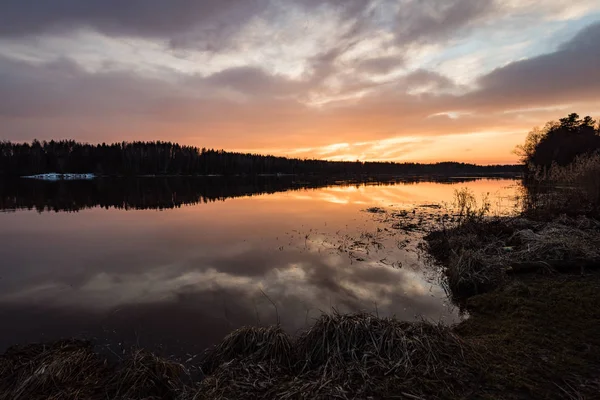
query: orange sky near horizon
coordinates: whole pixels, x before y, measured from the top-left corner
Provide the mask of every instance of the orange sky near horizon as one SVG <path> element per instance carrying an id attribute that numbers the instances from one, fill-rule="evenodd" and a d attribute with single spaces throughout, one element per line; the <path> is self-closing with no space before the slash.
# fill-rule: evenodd
<path id="1" fill-rule="evenodd" d="M 201 147 L 293 157 L 344 160 L 418 162 L 456 161 L 483 164 L 507 164 L 519 161 L 513 151 L 533 128 L 573 113 L 600 118 L 600 3 L 596 0 L 548 1 L 520 0 L 317 0 L 183 0 L 117 3 L 98 0 L 85 0 L 87 7 L 75 7 L 59 0 L 51 0 L 35 5 L 17 0 L 8 0 L 0 17 L 0 140 L 18 141 L 72 139 L 90 143 L 163 140 Z"/>

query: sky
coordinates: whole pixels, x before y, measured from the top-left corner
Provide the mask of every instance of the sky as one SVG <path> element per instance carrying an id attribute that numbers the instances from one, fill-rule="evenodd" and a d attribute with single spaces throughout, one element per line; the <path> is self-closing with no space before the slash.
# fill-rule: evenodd
<path id="1" fill-rule="evenodd" d="M 436 162 L 450 160 L 487 164 L 517 162 L 513 148 L 522 142 L 530 129 L 573 112 L 600 118 L 600 1 L 592 0 L 220 0 L 0 0 L 0 140 L 20 141 L 70 139 L 93 143 L 141 140 L 167 140 L 200 147 L 336 160 L 368 160 Z"/>

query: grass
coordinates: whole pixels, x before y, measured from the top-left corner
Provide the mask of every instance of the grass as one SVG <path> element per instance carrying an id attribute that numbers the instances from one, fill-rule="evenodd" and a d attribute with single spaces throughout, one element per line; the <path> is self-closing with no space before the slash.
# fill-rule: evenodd
<path id="1" fill-rule="evenodd" d="M 446 283 L 453 298 L 462 299 L 489 291 L 506 283 L 508 274 L 523 271 L 539 270 L 549 273 L 585 267 L 594 268 L 600 264 L 600 223 L 586 217 L 571 218 L 563 215 L 551 221 L 538 221 L 521 218 L 499 218 L 468 220 L 451 228 L 432 232 L 425 237 L 429 252 L 443 265 L 447 279 Z"/>
<path id="2" fill-rule="evenodd" d="M 8 350 L 0 359 L 0 399 L 22 400 L 65 398 L 84 398 L 93 396 L 101 390 L 100 381 L 107 379 L 109 373 L 108 369 L 99 356 L 93 352 L 92 347 L 89 343 L 74 341 L 62 341 L 47 345 L 37 345 L 14 347 Z"/>
<path id="3" fill-rule="evenodd" d="M 199 383 L 191 384 L 182 366 L 141 350 L 134 351 L 113 366 L 95 352 L 89 343 L 76 341 L 12 348 L 0 357 L 0 378 L 1 398 L 12 399 L 230 399 L 356 398 L 400 396 L 404 398 L 453 398 L 456 393 L 464 390 L 464 383 L 477 378 L 477 367 L 482 361 L 476 349 L 446 326 L 421 322 L 410 323 L 368 314 L 334 314 L 321 316 L 310 329 L 295 337 L 289 336 L 278 327 L 247 327 L 234 331 L 220 343 L 207 351 L 201 365 L 206 377 Z"/>
<path id="4" fill-rule="evenodd" d="M 117 363 L 111 363 L 95 351 L 91 343 L 77 340 L 67 340 L 46 344 L 38 344 L 12 347 L 0 357 L 0 399 L 13 400 L 128 399 L 179 399 L 186 387 L 185 382 L 186 372 L 182 365 L 156 356 L 143 350 L 134 350 Z"/>
<path id="5" fill-rule="evenodd" d="M 135 349 L 130 355 L 121 361 L 111 374 L 111 378 L 106 382 L 114 398 L 133 399 L 144 398 L 177 399 L 184 391 L 187 371 L 181 364 L 167 360 L 143 349 Z"/>
<path id="6" fill-rule="evenodd" d="M 485 362 L 476 398 L 487 399 L 600 399 L 600 275 L 597 270 L 600 265 L 600 222 L 589 217 L 589 213 L 569 216 L 562 200 L 534 210 L 526 202 L 524 212 L 516 217 L 476 218 L 464 218 L 449 228 L 443 228 L 430 232 L 425 238 L 429 253 L 439 262 L 445 274 L 448 292 L 471 317 L 454 327 L 453 331 L 478 349 Z"/>
<path id="7" fill-rule="evenodd" d="M 563 166 L 553 164 L 549 167 L 529 165 L 523 192 L 523 212 L 530 217 L 542 220 L 552 218 L 562 214 L 567 214 L 572 216 L 583 215 L 595 218 L 600 217 L 600 152 L 577 156 L 570 164 Z"/>
<path id="8" fill-rule="evenodd" d="M 224 340 L 216 346 L 208 351 L 203 361 L 202 370 L 205 374 L 209 374 L 222 365 L 235 359 L 239 359 L 245 362 L 261 363 L 262 362 L 273 362 L 289 369 L 294 359 L 292 344 L 292 338 L 278 326 L 272 326 L 270 327 L 243 327 L 234 331 L 224 338 Z"/>
<path id="9" fill-rule="evenodd" d="M 343 398 L 386 397 L 396 395 L 412 398 L 450 396 L 457 390 L 450 377 L 461 377 L 468 381 L 473 375 L 474 366 L 480 361 L 475 350 L 447 327 L 425 322 L 408 323 L 391 318 L 382 318 L 369 314 L 335 314 L 323 314 L 311 328 L 294 338 L 289 337 L 275 328 L 246 328 L 236 331 L 208 352 L 203 368 L 210 375 L 201 383 L 198 398 Z"/>
<path id="10" fill-rule="evenodd" d="M 512 281 L 502 289 L 469 298 L 466 305 L 471 317 L 454 328 L 455 333 L 481 348 L 486 361 L 486 366 L 478 398 L 497 399 L 597 399 L 600 391 L 600 293 L 600 274 L 554 274 L 550 275 L 530 274 L 522 275 Z"/>

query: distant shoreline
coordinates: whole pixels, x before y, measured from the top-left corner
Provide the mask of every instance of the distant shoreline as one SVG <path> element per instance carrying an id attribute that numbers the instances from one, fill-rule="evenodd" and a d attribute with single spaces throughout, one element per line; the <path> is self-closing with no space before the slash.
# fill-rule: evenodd
<path id="1" fill-rule="evenodd" d="M 184 178 L 207 177 L 222 177 L 226 178 L 233 177 L 270 177 L 287 178 L 291 177 L 326 178 L 336 179 L 349 178 L 374 179 L 381 178 L 391 179 L 398 178 L 410 178 L 423 177 L 455 179 L 467 179 L 475 177 L 502 177 L 519 178 L 523 176 L 523 172 L 463 172 L 458 174 L 438 172 L 434 173 L 393 173 L 359 174 L 352 173 L 346 174 L 340 174 L 298 173 L 294 174 L 290 173 L 246 174 L 242 173 L 238 174 L 154 174 L 112 175 L 88 173 L 47 173 L 32 175 L 27 175 L 19 176 L 20 178 L 46 180 L 49 181 L 72 180 L 87 180 L 99 178 Z M 4 176 L 0 175 L 0 178 L 13 178 L 13 176 Z"/>
<path id="2" fill-rule="evenodd" d="M 149 175 L 234 175 L 238 174 L 259 175 L 317 174 L 322 175 L 357 174 L 366 175 L 389 174 L 427 174 L 460 175 L 474 173 L 523 172 L 523 166 L 514 164 L 496 165 L 479 165 L 461 162 L 446 162 L 424 163 L 388 161 L 335 161 L 319 159 L 304 159 L 279 156 L 244 153 L 185 146 L 169 142 L 125 142 L 109 144 L 91 144 L 78 142 L 71 140 L 44 142 L 35 141 L 28 143 L 0 142 L 0 175 L 9 176 L 28 176 L 59 172 L 77 173 L 83 171 L 100 176 L 107 175 L 111 176 L 122 175 L 132 176 Z"/>

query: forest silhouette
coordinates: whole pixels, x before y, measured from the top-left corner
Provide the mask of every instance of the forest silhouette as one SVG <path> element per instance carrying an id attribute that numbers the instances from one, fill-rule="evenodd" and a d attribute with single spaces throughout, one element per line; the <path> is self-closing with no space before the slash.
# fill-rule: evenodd
<path id="1" fill-rule="evenodd" d="M 168 142 L 125 142 L 110 144 L 86 144 L 70 140 L 42 142 L 35 140 L 31 143 L 0 142 L 0 175 L 9 176 L 22 176 L 49 173 L 94 173 L 100 176 L 180 175 L 226 175 L 293 174 L 346 175 L 405 174 L 437 174 L 450 175 L 472 173 L 484 174 L 518 172 L 520 168 L 514 165 L 501 165 L 483 166 L 454 162 L 443 162 L 431 164 L 385 162 L 337 161 L 291 158 L 199 148 Z"/>

